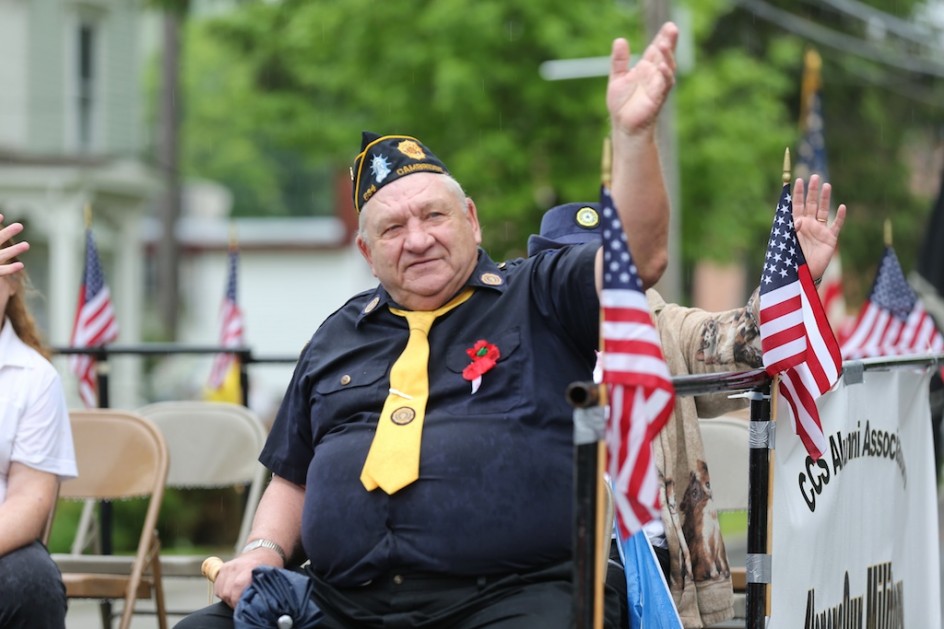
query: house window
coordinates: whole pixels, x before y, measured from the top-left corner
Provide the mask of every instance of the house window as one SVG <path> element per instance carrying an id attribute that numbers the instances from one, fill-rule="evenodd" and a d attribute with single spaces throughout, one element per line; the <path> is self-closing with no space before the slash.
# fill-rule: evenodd
<path id="1" fill-rule="evenodd" d="M 77 43 L 77 84 L 78 88 L 77 101 L 77 143 L 79 152 L 90 152 L 93 146 L 94 116 L 96 104 L 95 96 L 97 79 L 95 59 L 95 50 L 96 30 L 94 26 L 88 23 L 79 24 Z"/>

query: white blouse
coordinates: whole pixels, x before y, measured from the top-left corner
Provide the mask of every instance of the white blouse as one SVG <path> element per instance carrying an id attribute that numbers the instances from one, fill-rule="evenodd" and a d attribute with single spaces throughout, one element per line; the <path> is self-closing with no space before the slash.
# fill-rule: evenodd
<path id="1" fill-rule="evenodd" d="M 40 354 L 20 340 L 8 318 L 0 331 L 0 504 L 5 500 L 9 469 L 12 462 L 17 462 L 37 470 L 55 474 L 62 480 L 75 477 L 77 473 L 74 450 L 67 406 L 60 378 L 54 366 Z"/>

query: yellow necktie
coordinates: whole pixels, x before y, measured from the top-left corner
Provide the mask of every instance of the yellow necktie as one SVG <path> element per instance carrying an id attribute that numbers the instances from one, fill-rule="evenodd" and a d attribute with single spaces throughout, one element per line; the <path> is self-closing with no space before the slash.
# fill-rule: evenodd
<path id="1" fill-rule="evenodd" d="M 421 438 L 426 406 L 429 395 L 428 361 L 429 355 L 428 333 L 435 319 L 463 303 L 471 297 L 474 289 L 468 288 L 435 311 L 404 311 L 390 307 L 391 312 L 407 319 L 410 332 L 406 347 L 391 368 L 389 393 L 381 413 L 376 432 L 359 479 L 368 491 L 379 487 L 390 495 L 418 479 Z"/>

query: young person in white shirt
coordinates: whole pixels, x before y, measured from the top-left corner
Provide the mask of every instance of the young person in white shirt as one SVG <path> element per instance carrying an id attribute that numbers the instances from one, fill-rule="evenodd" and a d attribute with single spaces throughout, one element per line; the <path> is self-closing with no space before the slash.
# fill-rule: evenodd
<path id="1" fill-rule="evenodd" d="M 16 256 L 29 248 L 25 243 L 14 244 L 10 238 L 23 229 L 21 225 L 14 224 L 0 230 L 0 388 L 0 628 L 41 627 L 52 629 L 64 628 L 67 600 L 60 572 L 40 540 L 57 496 L 59 481 L 77 475 L 69 418 L 61 382 L 26 304 L 24 293 L 29 289 L 28 277 Z"/>

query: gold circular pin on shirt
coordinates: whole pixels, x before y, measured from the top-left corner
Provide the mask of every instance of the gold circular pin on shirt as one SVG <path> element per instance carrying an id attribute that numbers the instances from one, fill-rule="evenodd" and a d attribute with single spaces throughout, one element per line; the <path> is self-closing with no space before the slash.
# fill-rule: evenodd
<path id="1" fill-rule="evenodd" d="M 401 407 L 394 410 L 391 415 L 391 421 L 397 425 L 406 425 L 413 421 L 416 415 L 415 411 L 411 408 L 407 407 Z"/>
<path id="2" fill-rule="evenodd" d="M 367 304 L 366 304 L 363 310 L 364 314 L 369 313 L 376 308 L 379 303 L 379 297 L 375 297 Z"/>
<path id="3" fill-rule="evenodd" d="M 480 278 L 483 283 L 487 285 L 497 286 L 503 283 L 502 277 L 494 273 L 487 272 L 482 274 Z"/>
<path id="4" fill-rule="evenodd" d="M 581 227 L 590 228 L 595 228 L 599 223 L 599 214 L 593 207 L 585 206 L 578 210 L 575 217 L 576 221 Z"/>

